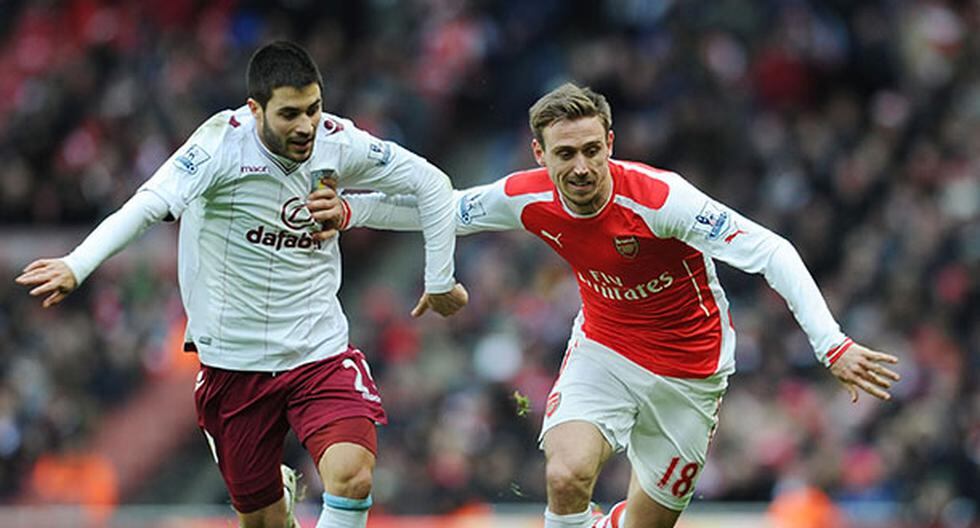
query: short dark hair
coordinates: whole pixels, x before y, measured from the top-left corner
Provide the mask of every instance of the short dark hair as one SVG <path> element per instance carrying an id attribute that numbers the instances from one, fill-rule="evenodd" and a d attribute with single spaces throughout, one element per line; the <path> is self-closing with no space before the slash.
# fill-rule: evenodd
<path id="1" fill-rule="evenodd" d="M 611 129 L 612 123 L 611 108 L 605 97 L 586 87 L 580 87 L 572 83 L 565 83 L 540 98 L 529 110 L 529 120 L 531 129 L 538 142 L 544 145 L 543 130 L 556 121 L 568 119 L 573 120 L 581 118 L 598 116 L 606 132 Z"/>
<path id="2" fill-rule="evenodd" d="M 323 84 L 321 75 L 315 63 L 305 49 L 294 43 L 287 41 L 275 41 L 260 48 L 252 55 L 247 68 L 247 85 L 248 97 L 258 102 L 263 109 L 271 98 L 274 89 L 285 86 L 299 89 L 316 82 L 322 91 Z"/>

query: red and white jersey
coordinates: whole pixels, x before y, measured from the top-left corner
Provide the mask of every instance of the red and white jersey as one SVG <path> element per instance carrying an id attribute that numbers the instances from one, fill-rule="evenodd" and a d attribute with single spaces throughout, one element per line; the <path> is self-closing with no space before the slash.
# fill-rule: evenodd
<path id="1" fill-rule="evenodd" d="M 749 273 L 763 273 L 769 284 L 783 296 L 823 363 L 829 366 L 828 353 L 846 341 L 801 258 L 789 242 L 705 195 L 676 173 L 659 170 L 640 163 L 611 160 L 612 199 L 596 214 L 586 217 L 573 214 L 564 205 L 545 168 L 515 173 L 493 183 L 457 192 L 457 234 L 521 228 L 540 238 L 569 263 L 576 275 L 582 300 L 581 332 L 654 373 L 667 376 L 700 378 L 733 372 L 735 339 L 727 299 L 716 275 L 714 257 Z M 407 228 L 416 223 L 405 199 L 366 195 L 348 198 L 351 209 L 351 224 L 380 228 Z"/>

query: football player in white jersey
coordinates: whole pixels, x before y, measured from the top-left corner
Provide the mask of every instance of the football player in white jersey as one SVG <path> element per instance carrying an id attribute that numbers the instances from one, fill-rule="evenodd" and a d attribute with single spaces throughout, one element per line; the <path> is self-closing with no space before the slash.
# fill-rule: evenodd
<path id="1" fill-rule="evenodd" d="M 715 428 L 720 401 L 734 367 L 735 336 L 724 291 L 718 281 L 713 259 L 719 259 L 746 272 L 760 273 L 785 300 L 808 337 L 817 356 L 857 399 L 859 389 L 884 400 L 897 374 L 885 366 L 898 359 L 858 345 L 841 332 L 811 276 L 791 243 L 704 194 L 677 174 L 638 163 L 612 159 L 611 111 L 603 95 L 567 83 L 541 98 L 530 110 L 533 152 L 541 168 L 515 173 L 493 183 L 456 192 L 456 233 L 523 229 L 538 237 L 569 263 L 578 281 L 583 305 L 574 325 L 560 373 L 546 404 L 541 440 L 545 452 L 548 507 L 545 513 L 545 528 L 630 527 L 672 527 L 692 497 Z M 346 197 L 348 216 L 341 225 L 417 230 L 420 225 L 414 198 L 369 194 Z M 598 521 L 588 504 L 601 467 L 613 452 L 625 449 L 633 470 L 627 500 Z M 315 191 L 309 199 L 313 210 L 325 208 Z"/>
<path id="2" fill-rule="evenodd" d="M 181 218 L 179 245 L 179 280 L 188 323 L 185 348 L 198 352 L 202 367 L 194 390 L 198 420 L 225 481 L 242 527 L 293 527 L 290 498 L 284 496 L 280 466 L 285 435 L 292 428 L 315 460 L 326 491 L 317 528 L 365 527 L 376 451 L 376 425 L 387 421 L 365 357 L 348 343 L 348 323 L 337 298 L 342 273 L 337 238 L 322 233 L 338 219 L 341 209 L 333 187 L 370 189 L 416 197 L 425 241 L 425 291 L 414 313 L 431 309 L 446 317 L 463 307 L 468 299 L 464 288 L 454 281 L 454 230 L 452 190 L 448 177 L 433 165 L 393 143 L 372 137 L 347 120 L 321 111 L 322 79 L 307 51 L 289 42 L 274 42 L 257 50 L 248 64 L 248 105 L 215 114 L 117 211 L 107 218 L 66 257 L 33 261 L 16 280 L 49 307 L 63 300 L 99 265 L 156 222 Z M 314 188 L 324 188 L 319 197 L 332 206 L 313 214 L 304 203 Z"/>

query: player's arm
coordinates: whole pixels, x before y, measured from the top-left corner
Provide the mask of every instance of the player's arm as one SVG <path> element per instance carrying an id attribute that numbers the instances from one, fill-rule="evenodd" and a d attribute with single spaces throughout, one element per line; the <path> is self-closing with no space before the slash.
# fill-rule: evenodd
<path id="1" fill-rule="evenodd" d="M 456 283 L 454 276 L 455 233 L 453 219 L 453 200 L 450 180 L 442 171 L 421 157 L 392 142 L 380 140 L 352 126 L 347 131 L 350 141 L 349 146 L 342 154 L 338 174 L 341 187 L 376 190 L 391 195 L 415 196 L 425 250 L 424 293 L 420 301 L 424 307 L 412 312 L 419 315 L 429 307 L 444 316 L 452 315 L 468 302 L 464 289 Z"/>
<path id="2" fill-rule="evenodd" d="M 679 239 L 708 255 L 749 273 L 761 273 L 772 288 L 783 297 L 798 323 L 807 335 L 819 361 L 824 365 L 847 387 L 856 402 L 858 388 L 880 399 L 890 399 L 888 389 L 900 376 L 884 365 L 898 363 L 896 357 L 871 350 L 855 343 L 843 333 L 830 311 L 815 281 L 794 246 L 787 240 L 709 197 L 677 175 L 669 178 L 670 192 L 660 214 L 655 215 L 657 229 Z"/>
<path id="3" fill-rule="evenodd" d="M 159 196 L 147 191 L 138 192 L 118 210 L 100 223 L 77 248 L 65 257 L 52 259 L 39 259 L 29 264 L 15 280 L 18 284 L 33 287 L 29 293 L 33 296 L 45 296 L 42 306 L 46 308 L 58 303 L 74 290 L 104 261 L 121 250 L 153 224 L 165 218 L 168 213 L 167 204 Z"/>
<path id="4" fill-rule="evenodd" d="M 340 199 L 342 214 L 340 225 L 341 230 L 353 227 L 366 227 L 399 231 L 417 231 L 423 228 L 416 197 L 405 195 L 389 195 L 382 193 L 346 194 Z M 456 235 L 465 235 L 481 231 L 500 230 L 516 227 L 506 220 L 511 217 L 504 203 L 500 200 L 496 220 L 480 214 L 478 222 L 474 222 L 470 206 L 480 201 L 482 196 L 494 196 L 494 184 L 460 191 L 453 191 L 453 202 L 454 206 L 453 223 Z M 412 311 L 414 318 L 423 315 L 431 303 L 431 299 L 424 294 Z M 465 302 L 469 297 L 465 290 L 461 290 Z"/>
<path id="5" fill-rule="evenodd" d="M 521 228 L 519 217 L 503 190 L 505 179 L 493 183 L 462 190 L 453 191 L 454 202 L 453 213 L 456 235 L 460 236 L 489 231 L 500 231 Z M 355 194 L 341 196 L 346 210 L 344 228 L 362 227 L 403 231 L 420 230 L 420 221 L 415 197 L 400 195 L 392 196 L 381 193 Z"/>
<path id="6" fill-rule="evenodd" d="M 389 195 L 382 193 L 373 192 L 368 193 L 343 194 L 340 198 L 344 213 L 341 225 L 341 230 L 360 227 L 383 230 L 404 231 L 421 231 L 421 223 L 417 200 L 414 196 L 406 195 Z M 454 191 L 454 201 L 456 196 L 459 191 Z M 455 233 L 459 234 L 457 225 Z"/>
<path id="7" fill-rule="evenodd" d="M 120 251 L 156 222 L 179 217 L 187 202 L 202 193 L 213 179 L 216 163 L 207 150 L 220 141 L 215 124 L 218 116 L 222 116 L 221 124 L 228 118 L 219 114 L 206 123 L 118 210 L 105 219 L 70 253 L 63 258 L 39 259 L 29 264 L 15 280 L 19 284 L 33 288 L 28 292 L 33 296 L 46 296 L 41 305 L 46 308 L 58 303 L 74 290 L 104 261 Z"/>

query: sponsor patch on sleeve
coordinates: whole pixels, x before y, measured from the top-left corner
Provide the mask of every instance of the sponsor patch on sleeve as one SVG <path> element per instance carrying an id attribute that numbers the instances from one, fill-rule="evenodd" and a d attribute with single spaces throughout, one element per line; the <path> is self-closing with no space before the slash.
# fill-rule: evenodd
<path id="1" fill-rule="evenodd" d="M 470 225 L 476 219 L 487 215 L 485 208 L 482 204 L 480 194 L 474 195 L 464 195 L 460 201 L 459 208 L 459 214 L 460 222 L 464 225 Z"/>
<path id="2" fill-rule="evenodd" d="M 733 228 L 734 224 L 734 220 L 729 212 L 717 203 L 712 201 L 707 201 L 702 208 L 700 212 L 696 215 L 693 227 L 694 231 L 701 233 L 709 240 L 715 240 L 722 236 Z"/>
<path id="3" fill-rule="evenodd" d="M 180 169 L 190 174 L 195 174 L 199 167 L 211 159 L 210 154 L 197 144 L 192 144 L 182 153 L 177 156 L 174 160 L 175 165 Z"/>
<path id="4" fill-rule="evenodd" d="M 368 158 L 374 160 L 378 166 L 382 166 L 386 165 L 390 162 L 392 155 L 392 150 L 391 145 L 387 142 L 378 140 L 371 143 L 367 154 Z"/>

